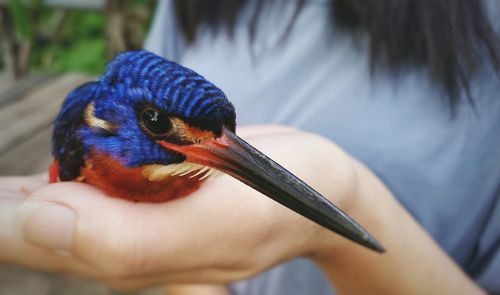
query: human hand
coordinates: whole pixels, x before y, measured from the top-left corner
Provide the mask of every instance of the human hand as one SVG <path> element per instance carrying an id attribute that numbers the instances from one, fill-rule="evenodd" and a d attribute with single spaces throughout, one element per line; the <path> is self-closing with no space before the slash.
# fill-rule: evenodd
<path id="1" fill-rule="evenodd" d="M 44 270 L 71 273 L 100 280 L 120 289 L 137 288 L 156 284 L 177 283 L 223 283 L 245 278 L 293 257 L 314 255 L 337 236 L 280 205 L 250 188 L 227 176 L 221 176 L 205 183 L 200 190 L 185 198 L 161 204 L 134 203 L 109 197 L 91 186 L 79 183 L 61 183 L 49 185 L 41 177 L 7 178 L 1 179 L 2 199 L 8 206 L 1 205 L 3 229 L 14 227 L 15 234 L 5 231 L 0 236 L 0 259 L 6 261 Z M 266 126 L 240 129 L 240 135 L 311 185 L 340 207 L 346 209 L 354 199 L 352 165 L 351 158 L 331 143 L 319 137 L 286 128 Z"/>

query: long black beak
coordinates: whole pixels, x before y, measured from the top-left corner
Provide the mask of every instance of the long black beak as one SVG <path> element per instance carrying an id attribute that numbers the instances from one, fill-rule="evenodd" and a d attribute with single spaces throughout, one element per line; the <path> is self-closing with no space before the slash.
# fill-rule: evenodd
<path id="1" fill-rule="evenodd" d="M 290 172 L 272 160 L 229 130 L 224 127 L 222 137 L 209 143 L 180 146 L 164 142 L 159 142 L 165 147 L 185 155 L 188 161 L 208 166 L 214 168 L 230 175 L 285 206 L 313 221 L 353 241 L 378 252 L 385 252 L 383 246 L 355 221 L 328 200 Z"/>

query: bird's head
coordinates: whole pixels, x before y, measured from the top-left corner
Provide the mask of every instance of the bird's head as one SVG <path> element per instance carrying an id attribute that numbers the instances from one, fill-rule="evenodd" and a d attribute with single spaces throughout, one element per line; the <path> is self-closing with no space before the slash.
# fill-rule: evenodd
<path id="1" fill-rule="evenodd" d="M 116 180 L 102 186 L 111 185 L 128 193 L 137 189 L 149 195 L 152 187 L 161 195 L 162 184 L 172 185 L 172 178 L 185 187 L 187 183 L 183 180 L 204 178 L 215 169 L 230 175 L 286 206 L 312 220 L 357 242 L 378 251 L 383 249 L 362 227 L 302 181 L 244 141 L 235 134 L 235 109 L 221 90 L 193 71 L 146 51 L 120 53 L 107 67 L 105 73 L 96 81 L 81 86 L 68 95 L 56 120 L 53 142 L 54 155 L 59 164 L 59 177 L 63 180 L 73 180 L 83 176 L 87 182 L 94 184 L 104 184 L 103 178 Z"/>
<path id="2" fill-rule="evenodd" d="M 95 91 L 92 100 L 85 106 L 82 125 L 79 130 L 85 150 L 91 150 L 108 155 L 126 167 L 139 167 L 149 165 L 159 165 L 163 166 L 184 163 L 187 156 L 164 147 L 163 142 L 181 146 L 210 142 L 221 137 L 224 127 L 233 132 L 235 128 L 235 109 L 221 90 L 193 71 L 145 51 L 121 53 L 108 65 L 105 73 L 93 86 Z"/>

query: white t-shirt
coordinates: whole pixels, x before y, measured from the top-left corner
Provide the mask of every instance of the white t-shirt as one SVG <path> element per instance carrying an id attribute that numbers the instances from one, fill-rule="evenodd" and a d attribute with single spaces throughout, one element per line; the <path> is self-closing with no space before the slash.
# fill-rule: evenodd
<path id="1" fill-rule="evenodd" d="M 329 20 L 329 1 L 306 1 L 289 34 L 283 43 L 277 45 L 294 11 L 294 0 L 281 5 L 271 5 L 263 12 L 254 43 L 250 43 L 247 26 L 251 8 L 247 8 L 238 21 L 233 40 L 223 33 L 211 34 L 202 28 L 194 45 L 186 46 L 175 20 L 171 1 L 160 1 L 145 48 L 194 70 L 222 89 L 236 108 L 238 124 L 276 123 L 293 126 L 326 136 L 371 168 L 392 191 L 398 199 L 451 257 L 478 283 L 491 292 L 500 292 L 500 84 L 497 76 L 487 69 L 473 86 L 472 93 L 477 98 L 475 111 L 463 100 L 453 116 L 445 95 L 430 82 L 425 72 L 410 71 L 395 78 L 379 70 L 371 76 L 366 40 L 356 41 L 347 33 L 332 29 Z M 252 279 L 232 285 L 233 294 L 332 294 L 330 287 L 319 271 L 309 262 L 299 259 L 276 267 Z"/>

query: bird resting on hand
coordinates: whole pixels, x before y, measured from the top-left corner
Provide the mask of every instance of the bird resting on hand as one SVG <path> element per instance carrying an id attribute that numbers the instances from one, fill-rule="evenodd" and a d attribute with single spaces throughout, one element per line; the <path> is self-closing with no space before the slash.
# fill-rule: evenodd
<path id="1" fill-rule="evenodd" d="M 208 176 L 219 171 L 230 175 L 296 212 L 321 225 L 375 251 L 384 252 L 383 247 L 363 228 L 324 197 L 288 171 L 240 138 L 235 134 L 236 116 L 234 108 L 221 90 L 200 75 L 191 70 L 146 51 L 123 52 L 109 63 L 103 75 L 95 81 L 84 84 L 70 92 L 63 103 L 60 112 L 55 120 L 52 146 L 54 159 L 49 169 L 50 182 L 65 181 L 78 181 L 94 185 L 110 196 L 137 202 L 161 202 L 185 196 L 197 189 Z"/>

